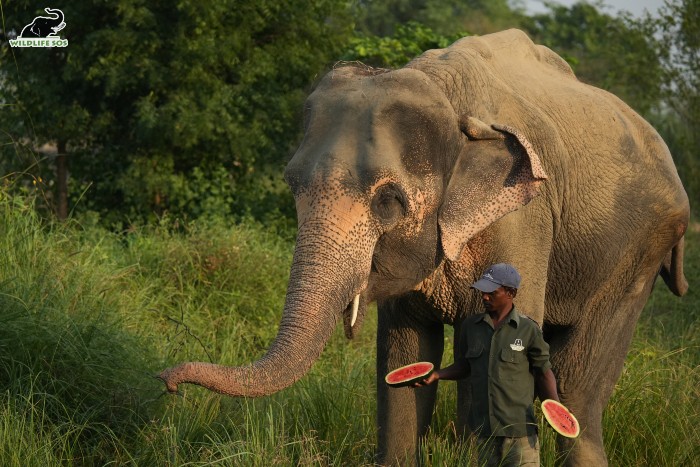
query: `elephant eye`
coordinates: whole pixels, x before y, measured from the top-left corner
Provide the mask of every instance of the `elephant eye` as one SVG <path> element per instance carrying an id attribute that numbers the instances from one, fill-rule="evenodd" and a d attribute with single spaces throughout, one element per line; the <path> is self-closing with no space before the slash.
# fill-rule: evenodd
<path id="1" fill-rule="evenodd" d="M 372 211 L 379 219 L 382 223 L 387 224 L 396 222 L 405 215 L 405 198 L 402 191 L 397 187 L 393 185 L 386 185 L 377 191 L 372 201 L 371 206 Z"/>

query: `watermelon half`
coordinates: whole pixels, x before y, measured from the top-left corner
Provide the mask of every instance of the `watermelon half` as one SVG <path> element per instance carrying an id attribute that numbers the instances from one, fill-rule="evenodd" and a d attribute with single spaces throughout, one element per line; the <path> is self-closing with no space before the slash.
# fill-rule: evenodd
<path id="1" fill-rule="evenodd" d="M 570 438 L 574 438 L 578 436 L 580 432 L 579 423 L 573 414 L 561 403 L 551 399 L 542 400 L 541 406 L 544 416 L 551 426 L 562 436 Z"/>
<path id="2" fill-rule="evenodd" d="M 385 376 L 385 382 L 392 387 L 401 387 L 411 385 L 428 377 L 434 371 L 434 365 L 430 362 L 419 362 L 401 367 L 392 371 Z"/>

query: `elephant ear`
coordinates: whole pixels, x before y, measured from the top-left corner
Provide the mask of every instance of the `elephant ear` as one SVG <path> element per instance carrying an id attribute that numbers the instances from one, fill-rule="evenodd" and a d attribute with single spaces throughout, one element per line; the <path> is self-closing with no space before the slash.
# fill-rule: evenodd
<path id="1" fill-rule="evenodd" d="M 447 187 L 438 219 L 444 253 L 449 260 L 456 261 L 469 240 L 498 219 L 526 204 L 538 194 L 538 187 L 547 177 L 539 158 L 529 142 L 521 132 L 507 125 L 494 124 L 490 126 L 473 117 L 462 117 L 459 126 L 469 139 L 457 161 Z"/>

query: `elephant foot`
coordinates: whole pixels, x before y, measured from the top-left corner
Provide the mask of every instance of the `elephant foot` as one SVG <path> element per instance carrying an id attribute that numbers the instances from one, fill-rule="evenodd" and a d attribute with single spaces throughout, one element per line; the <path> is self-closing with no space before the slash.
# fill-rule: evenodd
<path id="1" fill-rule="evenodd" d="M 558 450 L 564 465 L 572 467 L 608 467 L 608 460 L 603 447 L 602 438 L 598 439 L 592 439 L 583 433 L 579 438 L 570 439 L 558 437 Z"/>

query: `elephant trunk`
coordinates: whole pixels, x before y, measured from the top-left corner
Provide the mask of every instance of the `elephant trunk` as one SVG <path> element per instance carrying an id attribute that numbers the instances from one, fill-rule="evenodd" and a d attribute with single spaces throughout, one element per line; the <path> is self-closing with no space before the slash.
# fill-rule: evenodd
<path id="1" fill-rule="evenodd" d="M 180 383 L 192 383 L 222 394 L 233 396 L 256 397 L 267 395 L 288 387 L 304 375 L 321 353 L 347 306 L 360 291 L 361 283 L 353 267 L 362 262 L 348 261 L 347 252 L 331 249 L 322 245 L 337 243 L 325 241 L 312 235 L 306 235 L 308 241 L 298 240 L 294 256 L 284 310 L 278 334 L 265 355 L 259 360 L 247 366 L 233 367 L 201 362 L 189 362 L 164 370 L 158 377 L 165 382 L 169 392 L 176 392 Z M 298 238 L 304 238 L 301 231 Z M 340 264 L 344 260 L 346 264 Z"/>

